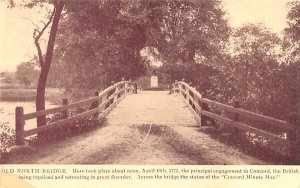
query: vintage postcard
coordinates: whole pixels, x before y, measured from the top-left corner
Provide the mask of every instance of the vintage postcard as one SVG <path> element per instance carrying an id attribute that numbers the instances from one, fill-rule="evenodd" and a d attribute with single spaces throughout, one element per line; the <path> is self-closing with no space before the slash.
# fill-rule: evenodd
<path id="1" fill-rule="evenodd" d="M 101 0 L 1 0 L 0 8 L 0 188 L 100 187 L 223 187 L 254 187 L 275 188 L 285 186 L 300 188 L 300 160 L 300 0 L 292 0 Z"/>

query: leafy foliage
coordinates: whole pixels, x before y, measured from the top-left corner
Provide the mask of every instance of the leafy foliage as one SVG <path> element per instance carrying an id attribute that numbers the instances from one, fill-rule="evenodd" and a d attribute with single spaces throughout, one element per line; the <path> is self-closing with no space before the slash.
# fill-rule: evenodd
<path id="1" fill-rule="evenodd" d="M 33 137 L 28 141 L 31 145 L 35 146 L 36 145 L 40 145 L 66 139 L 76 135 L 79 134 L 83 134 L 83 133 L 88 131 L 93 130 L 101 126 L 105 123 L 105 119 L 101 119 L 97 117 L 93 116 L 89 116 L 75 121 L 75 122 L 70 123 L 60 127 L 49 130 L 50 131 L 43 132 L 41 137 Z M 48 122 L 54 122 L 60 120 L 62 118 L 61 114 L 55 114 L 55 115 L 47 119 Z M 69 116 L 73 116 L 84 111 L 84 109 L 75 109 L 74 111 L 70 111 Z"/>
<path id="2" fill-rule="evenodd" d="M 38 70 L 36 70 L 34 64 L 31 62 L 23 62 L 17 66 L 16 77 L 17 80 L 22 83 L 26 86 L 28 86 L 35 83 L 38 77 Z"/>
<path id="3" fill-rule="evenodd" d="M 203 0 L 197 1 L 191 0 L 183 1 L 179 0 L 171 1 L 168 0 L 164 1 L 150 1 L 148 5 L 150 13 L 148 16 L 151 28 L 148 29 L 148 45 L 153 49 L 157 49 L 163 61 L 167 63 L 194 63 L 196 56 L 203 62 L 210 63 L 217 59 L 221 52 L 228 37 L 229 31 L 230 30 L 224 17 L 224 13 L 220 7 L 220 1 L 216 0 L 208 1 Z"/>
<path id="4" fill-rule="evenodd" d="M 61 26 L 59 32 L 55 54 L 55 62 L 50 77 L 60 81 L 59 85 L 74 93 L 79 89 L 82 91 L 98 90 L 107 86 L 113 81 L 118 81 L 124 78 L 129 79 L 133 79 L 144 73 L 145 67 L 144 59 L 140 55 L 140 51 L 144 46 L 145 42 L 143 23 L 136 17 L 129 19 L 130 15 L 127 11 L 129 4 L 121 1 L 110 1 L 104 2 L 90 1 L 80 5 L 80 3 L 67 6 L 67 11 L 70 11 L 62 20 Z"/>
<path id="5" fill-rule="evenodd" d="M 290 10 L 287 16 L 287 22 L 289 27 L 285 29 L 286 33 L 295 41 L 300 41 L 300 6 L 300 2 L 296 0 L 293 1 L 289 3 Z"/>
<path id="6" fill-rule="evenodd" d="M 0 161 L 5 157 L 5 153 L 6 155 L 9 151 L 9 148 L 14 145 L 15 141 L 15 131 L 9 127 L 7 123 L 0 122 L 0 155 Z"/>
<path id="7" fill-rule="evenodd" d="M 12 84 L 14 82 L 15 78 L 15 74 L 12 72 L 0 72 L 0 75 L 1 81 L 7 84 Z"/>
<path id="8" fill-rule="evenodd" d="M 196 57 L 211 61 L 215 61 L 220 57 L 225 45 L 224 41 L 228 38 L 229 30 L 218 0 L 210 1 L 183 1 L 179 0 L 175 1 L 147 1 L 143 0 L 129 1 L 120 1 L 95 1 L 71 3 L 66 5 L 66 13 L 63 17 L 59 32 L 55 54 L 55 62 L 50 74 L 51 80 L 58 80 L 59 85 L 74 93 L 80 88 L 81 91 L 100 89 L 107 86 L 113 80 L 117 81 L 123 77 L 127 79 L 135 79 L 144 74 L 146 70 L 146 59 L 141 56 L 141 51 L 146 48 L 150 49 L 150 53 L 156 51 L 162 61 L 169 63 L 172 67 L 172 62 L 181 64 L 194 63 Z"/>
<path id="9" fill-rule="evenodd" d="M 275 93 L 280 86 L 279 85 L 280 77 L 278 77 L 280 69 L 278 51 L 280 48 L 280 40 L 277 36 L 261 25 L 256 25 L 250 24 L 238 29 L 233 33 L 232 42 L 233 50 L 232 61 L 228 65 L 227 70 L 231 72 L 233 76 L 232 86 L 235 94 L 235 99 L 238 100 L 249 109 L 259 112 L 267 113 L 271 110 L 265 104 L 275 104 L 276 98 Z"/>
<path id="10" fill-rule="evenodd" d="M 286 98 L 290 113 L 297 117 L 298 125 L 300 122 L 300 84 L 299 86 L 300 80 L 300 2 L 296 0 L 289 3 L 290 10 L 287 16 L 287 22 L 289 26 L 285 30 L 285 38 L 284 45 L 285 59 L 285 64 L 283 67 L 282 74 L 285 79 L 285 85 L 286 93 L 285 98 Z"/>

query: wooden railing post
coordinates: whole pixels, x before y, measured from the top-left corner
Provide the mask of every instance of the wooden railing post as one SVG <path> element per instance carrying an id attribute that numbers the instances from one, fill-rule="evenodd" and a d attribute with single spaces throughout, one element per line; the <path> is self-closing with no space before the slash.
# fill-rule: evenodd
<path id="1" fill-rule="evenodd" d="M 192 82 L 189 82 L 188 85 L 188 87 L 186 87 L 186 98 L 190 105 L 192 105 L 191 102 L 190 97 L 191 97 L 190 93 L 191 95 L 190 90 L 191 86 L 192 88 Z"/>
<path id="2" fill-rule="evenodd" d="M 234 121 L 239 121 L 239 114 L 238 113 L 234 113 L 233 117 Z M 236 108 L 240 108 L 241 107 L 239 102 L 238 101 L 234 101 L 234 103 L 233 107 Z"/>
<path id="3" fill-rule="evenodd" d="M 240 120 L 239 114 L 237 113 L 233 113 L 233 120 L 237 122 Z M 233 129 L 233 135 L 234 137 L 238 137 L 239 133 L 239 129 L 235 127 Z M 239 102 L 240 101 L 234 101 L 233 107 L 236 108 L 241 108 L 241 106 Z"/>
<path id="4" fill-rule="evenodd" d="M 300 118 L 295 115 L 292 115 L 289 119 L 289 123 L 296 126 L 292 131 L 291 138 L 291 145 L 290 154 L 292 161 L 292 163 L 293 165 L 300 164 Z"/>
<path id="5" fill-rule="evenodd" d="M 63 111 L 62 112 L 62 119 L 67 119 L 69 114 L 68 113 L 68 109 L 67 109 Z M 68 105 L 68 99 L 66 98 L 64 98 L 62 103 L 64 106 Z"/>
<path id="6" fill-rule="evenodd" d="M 182 88 L 183 90 L 182 86 L 184 85 L 180 84 L 181 92 L 182 94 Z M 182 82 L 185 82 L 185 79 L 181 79 Z"/>
<path id="7" fill-rule="evenodd" d="M 185 92 L 186 90 L 185 85 L 183 90 L 183 86 L 184 85 L 180 84 L 180 92 L 186 99 L 186 95 Z M 183 82 L 185 82 L 185 79 L 180 80 Z"/>
<path id="8" fill-rule="evenodd" d="M 128 88 L 128 82 L 126 80 L 124 83 L 124 94 L 127 95 L 128 91 L 127 86 Z"/>
<path id="9" fill-rule="evenodd" d="M 109 107 L 110 103 L 110 101 L 108 101 L 108 93 L 105 93 L 102 98 L 102 103 L 104 103 L 104 105 L 103 110 L 104 110 Z"/>
<path id="10" fill-rule="evenodd" d="M 115 92 L 112 93 L 112 91 L 110 91 L 110 96 L 109 97 L 111 98 L 109 102 L 109 106 L 113 104 L 114 102 L 114 98 L 115 100 L 114 95 Z M 111 81 L 111 86 L 114 86 L 115 82 L 113 81 Z M 114 90 L 115 90 L 115 88 L 111 89 Z M 112 98 L 112 96 L 113 96 L 113 97 Z"/>
<path id="11" fill-rule="evenodd" d="M 178 85 L 177 80 L 175 80 L 173 87 L 173 93 L 176 93 L 175 87 L 176 88 L 177 86 L 179 90 L 179 83 Z M 179 91 L 177 91 L 178 94 Z"/>
<path id="12" fill-rule="evenodd" d="M 207 125 L 207 123 L 208 117 L 204 115 L 201 114 L 201 126 L 203 126 Z M 202 102 L 201 103 L 201 110 L 208 111 L 209 111 L 208 105 L 206 103 Z"/>
<path id="13" fill-rule="evenodd" d="M 196 102 L 198 107 L 199 105 L 199 108 L 197 108 L 196 113 L 197 113 L 199 118 L 200 118 L 200 121 L 199 126 L 203 126 L 201 124 L 201 109 L 202 111 L 201 105 L 202 101 L 201 103 L 202 99 L 202 95 L 200 93 L 200 96 L 196 98 Z"/>
<path id="14" fill-rule="evenodd" d="M 131 86 L 132 88 L 131 84 L 131 80 L 128 82 L 127 83 L 126 87 L 127 93 L 131 93 Z"/>
<path id="15" fill-rule="evenodd" d="M 24 145 L 24 112 L 23 107 L 16 107 L 15 112 L 15 126 L 16 136 L 15 134 L 16 138 L 16 145 Z"/>
<path id="16" fill-rule="evenodd" d="M 126 94 L 126 84 L 124 76 L 122 79 L 123 84 L 122 82 L 122 86 L 123 92 L 122 90 L 121 96 Z"/>
<path id="17" fill-rule="evenodd" d="M 201 126 L 203 126 L 207 125 L 207 116 L 200 114 L 201 121 L 200 125 L 201 123 Z M 200 108 L 201 106 L 201 111 L 204 110 L 204 111 L 208 111 L 209 109 L 208 110 L 208 105 L 202 101 L 199 103 L 201 103 Z M 204 95 L 202 95 L 202 98 L 204 98 Z"/>
<path id="18" fill-rule="evenodd" d="M 99 93 L 97 90 L 94 95 L 96 96 L 94 97 L 98 97 L 98 100 L 93 102 L 92 103 L 90 109 L 94 109 L 99 107 Z M 97 111 L 94 115 L 93 113 L 94 117 L 97 117 L 99 113 Z"/>
<path id="19" fill-rule="evenodd" d="M 114 98 L 114 102 L 117 102 L 119 95 L 117 93 L 119 90 L 119 86 L 115 86 Z"/>
<path id="20" fill-rule="evenodd" d="M 128 92 L 131 93 L 133 92 L 132 87 L 133 87 L 132 82 L 132 81 L 133 80 L 129 79 L 128 87 L 129 86 Z"/>
<path id="21" fill-rule="evenodd" d="M 187 100 L 190 106 L 192 106 L 193 110 L 194 108 L 193 103 L 194 98 L 195 97 L 190 94 L 192 93 L 190 89 L 191 87 L 192 89 L 192 82 L 189 82 L 188 85 L 188 87 L 186 87 Z M 193 100 L 191 100 L 191 96 L 193 99 Z"/>

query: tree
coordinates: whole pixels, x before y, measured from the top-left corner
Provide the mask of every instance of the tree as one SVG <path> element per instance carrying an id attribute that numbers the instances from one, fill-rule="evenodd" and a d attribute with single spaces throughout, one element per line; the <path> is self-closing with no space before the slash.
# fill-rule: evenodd
<path id="1" fill-rule="evenodd" d="M 290 8 L 290 10 L 288 13 L 287 18 L 288 28 L 285 29 L 286 34 L 287 34 L 295 41 L 300 41 L 300 6 L 300 2 L 295 0 L 289 3 L 288 4 Z"/>
<path id="2" fill-rule="evenodd" d="M 23 6 L 30 8 L 37 6 L 42 6 L 46 3 L 47 4 L 53 5 L 53 9 L 51 14 L 48 20 L 44 25 L 41 29 L 37 26 L 33 33 L 34 43 L 37 49 L 38 59 L 40 67 L 40 73 L 37 85 L 36 98 L 36 111 L 45 110 L 45 91 L 47 80 L 48 75 L 52 62 L 53 54 L 58 27 L 59 21 L 64 7 L 67 2 L 72 3 L 71 1 L 59 0 L 31 0 L 19 2 L 16 3 L 14 0 L 7 0 L 12 8 L 13 7 L 18 5 Z M 45 53 L 43 53 L 40 44 L 40 40 L 42 36 L 48 27 L 50 27 L 49 37 Z M 42 126 L 46 124 L 46 116 L 41 116 L 37 118 L 37 126 Z"/>
<path id="3" fill-rule="evenodd" d="M 36 46 L 38 52 L 38 56 L 39 64 L 41 69 L 39 77 L 37 86 L 36 103 L 36 111 L 46 110 L 45 109 L 45 92 L 48 74 L 51 66 L 54 48 L 58 27 L 59 22 L 63 8 L 64 8 L 65 2 L 61 0 L 56 0 L 54 1 L 50 1 L 52 2 L 54 7 L 51 15 L 48 21 L 41 30 L 36 29 L 33 36 L 34 38 L 34 42 Z M 44 56 L 40 46 L 39 41 L 41 37 L 47 28 L 51 23 L 51 27 L 48 42 L 46 51 L 45 56 Z M 37 118 L 37 126 L 42 126 L 46 124 L 46 116 L 41 116 Z"/>
<path id="4" fill-rule="evenodd" d="M 175 1 L 147 1 L 143 0 L 133 1 L 111 1 L 99 2 L 91 1 L 83 3 L 79 3 L 75 6 L 70 7 L 66 4 L 66 9 L 70 14 L 63 18 L 61 24 L 58 36 L 54 66 L 59 67 L 57 70 L 63 70 L 64 74 L 52 72 L 55 78 L 62 76 L 61 80 L 66 88 L 76 87 L 87 90 L 98 89 L 109 84 L 111 80 L 120 80 L 122 77 L 134 79 L 141 75 L 145 70 L 145 60 L 141 56 L 141 50 L 148 48 L 156 51 L 160 60 L 164 60 L 165 64 L 170 64 L 169 68 L 180 62 L 185 66 L 196 63 L 196 57 L 200 58 L 213 62 L 220 58 L 224 47 L 224 42 L 228 37 L 229 28 L 224 17 L 224 13 L 220 7 L 220 2 L 216 0 L 212 1 L 183 1 L 179 0 Z M 199 69 L 208 66 L 200 66 L 194 65 Z M 196 78 L 198 72 L 194 71 L 194 77 Z"/>
<path id="5" fill-rule="evenodd" d="M 162 1 L 134 0 L 101 1 L 91 0 L 87 1 L 39 0 L 32 0 L 30 6 L 46 3 L 52 4 L 54 8 L 49 20 L 42 29 L 35 30 L 34 37 L 41 69 L 38 85 L 36 106 L 38 111 L 45 108 L 44 96 L 48 75 L 53 61 L 55 70 L 60 70 L 61 75 L 51 70 L 52 78 L 58 78 L 64 82 L 65 87 L 92 90 L 106 86 L 113 80 L 118 80 L 123 77 L 135 79 L 145 71 L 145 61 L 140 54 L 142 49 L 151 49 L 166 64 L 174 65 L 178 63 L 184 66 L 187 71 L 186 76 L 190 75 L 189 70 L 194 74 L 190 78 L 197 84 L 200 80 L 197 76 L 198 72 L 193 70 L 208 70 L 215 72 L 212 67 L 221 58 L 230 30 L 221 8 L 221 4 L 219 0 L 208 1 L 204 0 L 166 0 Z M 39 44 L 40 39 L 47 28 L 51 26 L 47 49 L 44 55 Z M 45 124 L 45 117 L 39 117 L 38 126 Z M 63 8 L 65 11 L 61 20 L 60 19 Z M 201 66 L 196 63 L 206 64 Z"/>
<path id="6" fill-rule="evenodd" d="M 2 81 L 7 84 L 12 84 L 15 78 L 15 76 L 14 72 L 0 72 L 0 76 L 1 80 Z"/>
<path id="7" fill-rule="evenodd" d="M 91 1 L 71 6 L 66 5 L 66 10 L 69 14 L 62 19 L 57 39 L 57 47 L 55 51 L 53 72 L 51 72 L 50 77 L 58 79 L 61 81 L 60 85 L 70 92 L 77 94 L 85 93 L 89 94 L 89 91 L 99 90 L 111 84 L 111 81 L 117 81 L 122 79 L 120 78 L 132 79 L 136 78 L 145 72 L 145 59 L 142 58 L 140 52 L 144 47 L 146 42 L 145 33 L 145 22 L 139 17 L 143 16 L 135 12 L 135 7 L 127 1 L 106 1 L 102 3 L 97 1 Z"/>
<path id="8" fill-rule="evenodd" d="M 287 108 L 289 109 L 290 115 L 298 117 L 298 124 L 300 121 L 300 84 L 299 86 L 300 80 L 300 1 L 294 1 L 288 3 L 290 9 L 288 13 L 287 18 L 288 27 L 285 28 L 284 45 L 283 44 L 284 55 L 282 67 L 282 75 L 285 79 L 284 86 L 285 84 L 285 96 L 287 103 Z"/>
<path id="9" fill-rule="evenodd" d="M 163 1 L 150 1 L 148 6 L 150 12 L 148 16 L 149 22 L 147 30 L 147 44 L 153 55 L 163 62 L 161 70 L 165 73 L 170 75 L 170 81 L 179 80 L 183 78 L 188 82 L 192 82 L 201 93 L 211 95 L 216 94 L 214 87 L 218 81 L 221 73 L 220 68 L 225 60 L 225 47 L 230 33 L 230 29 L 225 18 L 225 12 L 222 10 L 220 1 L 216 0 L 209 1 L 201 0 L 197 1 L 193 0 L 167 0 Z"/>
<path id="10" fill-rule="evenodd" d="M 279 37 L 261 24 L 248 24 L 235 30 L 231 39 L 232 58 L 231 62 L 227 63 L 226 70 L 232 74 L 232 79 L 230 82 L 233 95 L 233 99 L 241 102 L 241 105 L 252 111 L 262 113 L 266 115 L 282 118 L 285 113 L 281 110 L 285 102 L 282 95 L 284 90 L 282 84 L 285 80 L 281 75 L 280 55 L 281 53 L 280 49 L 282 43 Z"/>
<path id="11" fill-rule="evenodd" d="M 29 85 L 34 83 L 35 79 L 36 81 L 38 77 L 38 70 L 35 69 L 35 65 L 31 62 L 23 62 L 17 66 L 16 75 L 16 79 L 20 82 L 24 84 L 25 86 L 29 86 Z"/>
<path id="12" fill-rule="evenodd" d="M 211 64 L 218 58 L 222 51 L 225 43 L 229 35 L 229 27 L 225 18 L 224 17 L 225 13 L 221 10 L 220 0 L 215 0 L 209 1 L 201 0 L 197 1 L 193 0 L 166 0 L 164 1 L 150 1 L 148 7 L 150 7 L 150 13 L 148 17 L 151 27 L 148 32 L 148 44 L 150 48 L 157 49 L 163 61 L 167 63 L 181 63 L 185 64 L 190 63 L 195 63 L 196 57 L 207 64 Z"/>

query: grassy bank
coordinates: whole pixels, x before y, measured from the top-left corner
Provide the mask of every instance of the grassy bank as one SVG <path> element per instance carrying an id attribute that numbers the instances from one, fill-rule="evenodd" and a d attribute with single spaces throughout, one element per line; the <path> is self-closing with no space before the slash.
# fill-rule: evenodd
<path id="1" fill-rule="evenodd" d="M 36 89 L 34 88 L 24 88 L 4 87 L 0 87 L 0 101 L 17 102 L 31 102 L 35 101 L 36 95 Z M 60 104 L 62 100 L 63 96 L 63 92 L 56 88 L 48 88 L 47 87 L 45 96 L 46 100 L 54 104 Z"/>

